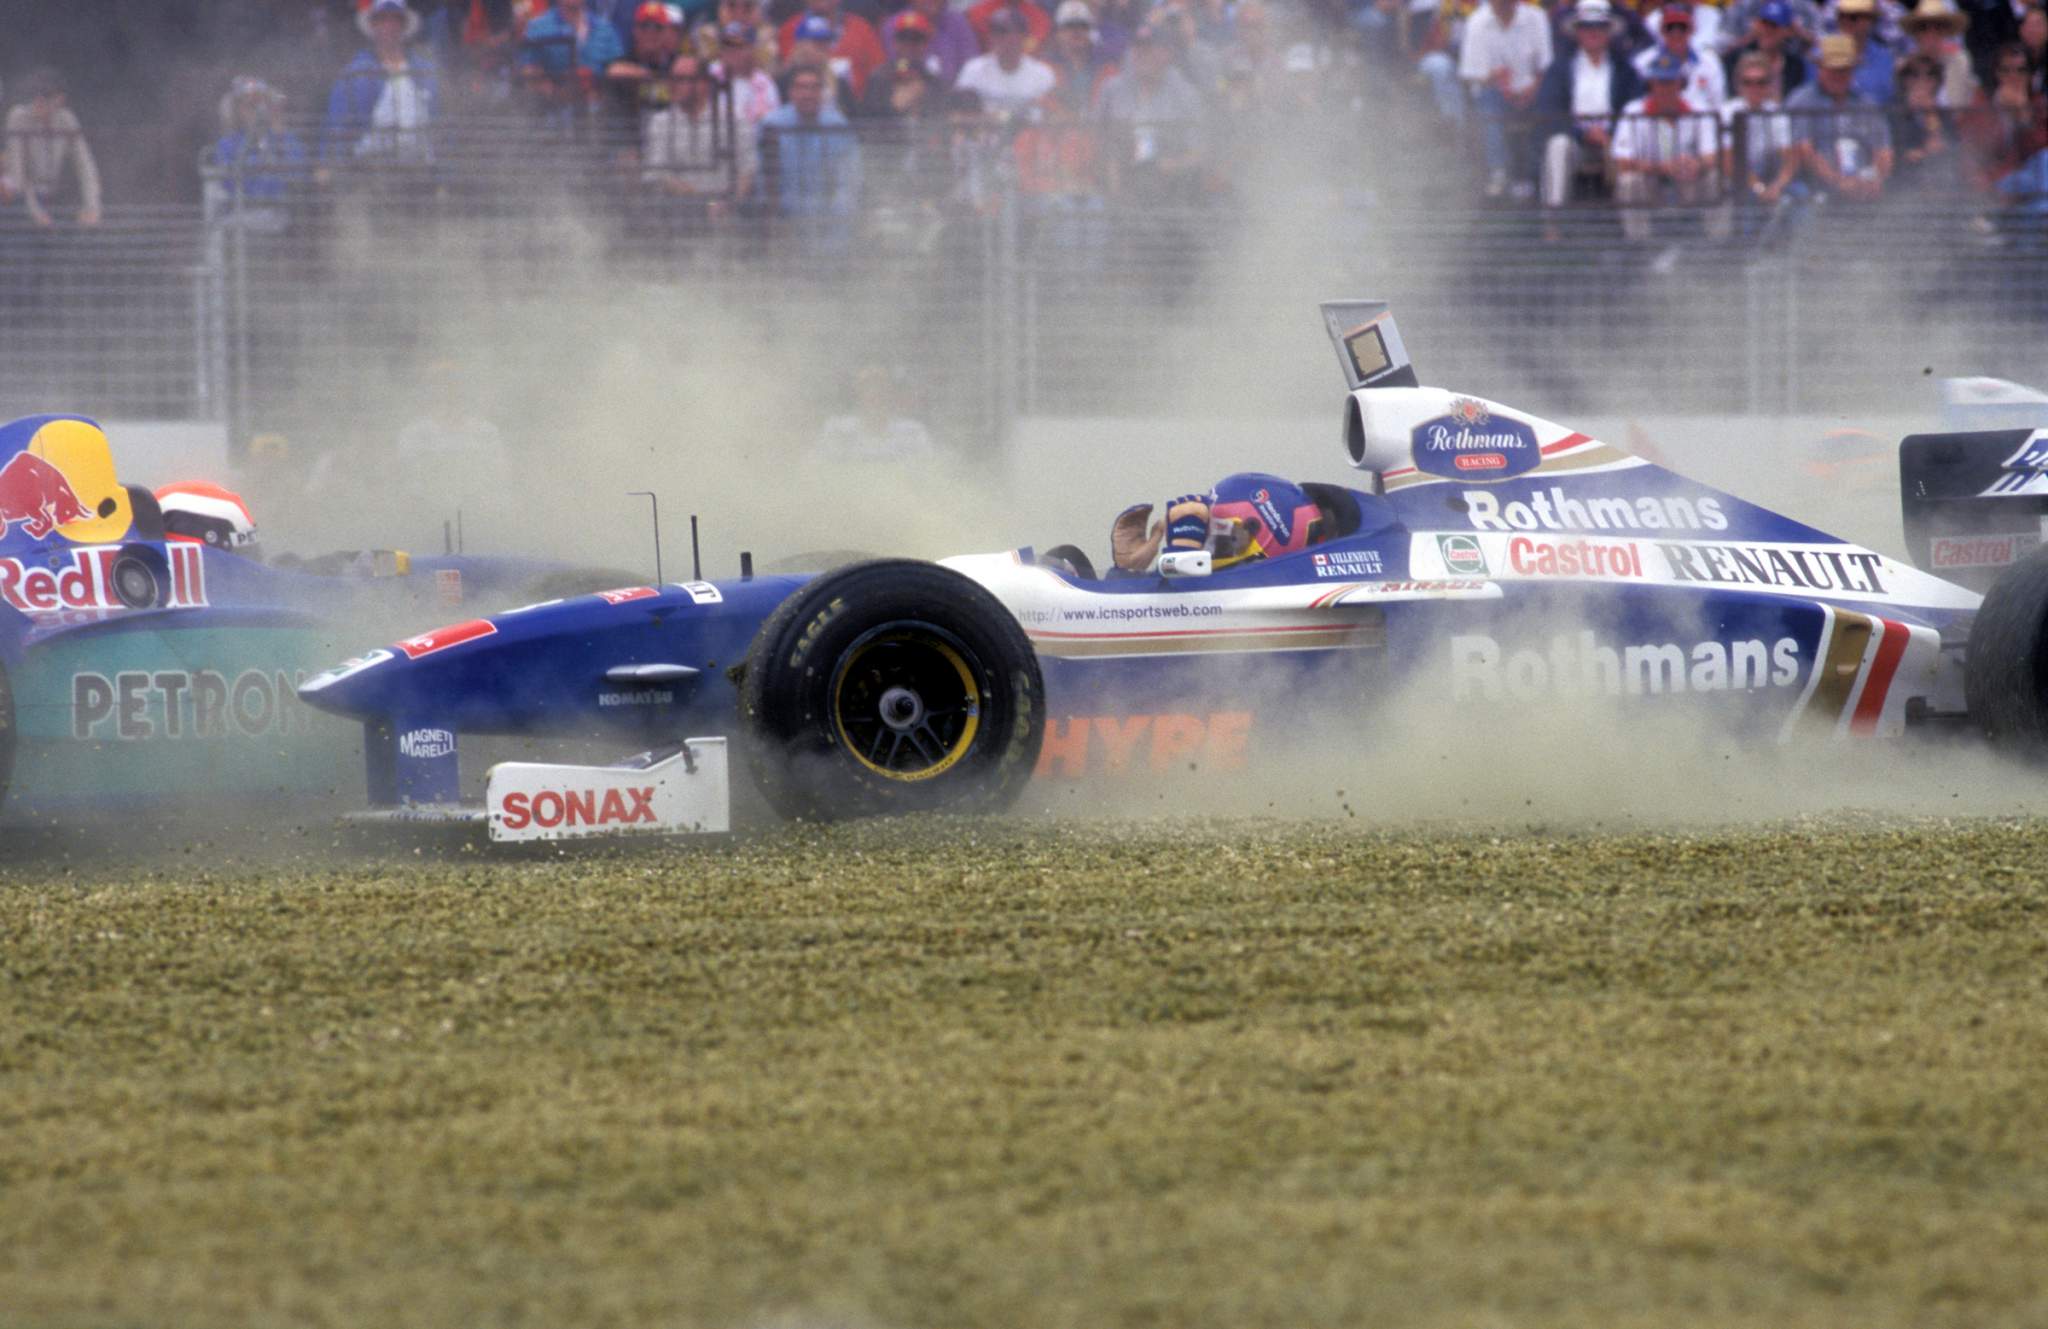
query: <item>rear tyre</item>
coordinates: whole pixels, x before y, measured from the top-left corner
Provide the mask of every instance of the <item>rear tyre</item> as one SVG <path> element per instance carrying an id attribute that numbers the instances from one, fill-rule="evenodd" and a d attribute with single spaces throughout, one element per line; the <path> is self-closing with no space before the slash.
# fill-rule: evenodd
<path id="1" fill-rule="evenodd" d="M 1971 627 L 1965 661 L 1965 694 L 1968 712 L 1993 743 L 2036 758 L 2048 759 L 2048 547 L 2011 566 L 1991 587 Z"/>
<path id="2" fill-rule="evenodd" d="M 1017 622 L 994 596 L 964 576 L 932 564 L 906 560 L 879 560 L 842 568 L 802 586 L 760 627 L 749 653 L 739 700 L 747 763 L 755 782 L 778 813 L 791 818 L 826 819 L 924 810 L 995 811 L 1011 804 L 1032 772 L 1043 736 L 1043 684 L 1035 653 Z"/>

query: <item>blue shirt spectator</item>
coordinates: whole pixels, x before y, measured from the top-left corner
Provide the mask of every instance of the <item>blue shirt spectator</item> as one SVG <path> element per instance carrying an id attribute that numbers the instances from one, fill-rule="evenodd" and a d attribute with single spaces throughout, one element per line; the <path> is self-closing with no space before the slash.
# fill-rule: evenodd
<path id="1" fill-rule="evenodd" d="M 789 102 L 769 114 L 761 123 L 767 140 L 774 144 L 775 176 L 774 191 L 781 214 L 792 218 L 818 220 L 828 219 L 849 223 L 859 199 L 862 177 L 860 147 L 844 115 L 824 103 L 822 79 L 817 70 L 805 67 L 792 74 Z"/>
<path id="2" fill-rule="evenodd" d="M 304 185 L 309 175 L 310 157 L 302 140 L 282 123 L 283 96 L 263 80 L 239 76 L 222 104 L 223 133 L 209 153 L 209 164 L 217 169 L 226 197 L 267 204 L 282 204 L 295 189 Z"/>
<path id="3" fill-rule="evenodd" d="M 594 79 L 612 62 L 624 58 L 627 49 L 612 18 L 589 13 L 584 0 L 556 0 L 551 8 L 528 21 L 521 47 L 518 66 L 524 71 L 535 71 L 557 80 L 578 68 Z"/>
<path id="4" fill-rule="evenodd" d="M 331 89 L 320 151 L 323 160 L 346 154 L 416 163 L 430 159 L 428 135 L 437 111 L 439 96 L 438 69 L 429 53 L 407 51 L 405 43 L 420 29 L 420 20 L 402 0 L 376 0 L 357 20 L 372 43 L 346 66 Z"/>

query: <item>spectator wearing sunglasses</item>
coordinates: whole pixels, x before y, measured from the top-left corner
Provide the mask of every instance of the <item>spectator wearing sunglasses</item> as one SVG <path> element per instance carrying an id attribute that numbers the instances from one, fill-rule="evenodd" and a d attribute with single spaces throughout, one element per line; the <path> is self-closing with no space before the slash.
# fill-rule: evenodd
<path id="1" fill-rule="evenodd" d="M 1973 99 L 1977 81 L 1970 62 L 1959 40 L 1967 21 L 1945 0 L 1921 0 L 1906 19 L 1905 26 L 1914 55 L 1934 63 L 1940 75 L 1938 94 L 1939 106 L 1949 110 L 1959 110 L 1968 106 Z"/>
<path id="2" fill-rule="evenodd" d="M 1970 157 L 1969 176 L 1979 188 L 1991 190 L 2023 167 L 2032 157 L 2048 148 L 2048 100 L 2030 84 L 2032 70 L 2026 47 L 2014 41 L 1997 52 L 1993 60 L 1993 82 L 1980 91 L 1974 105 L 1963 115 L 1960 126 Z"/>
<path id="3" fill-rule="evenodd" d="M 1961 181 L 1962 151 L 1955 115 L 1942 104 L 1943 69 L 1939 60 L 1917 51 L 1898 64 L 1898 95 L 1891 112 L 1891 132 L 1897 160 L 1893 192 L 1953 198 Z"/>
<path id="4" fill-rule="evenodd" d="M 1784 114 L 1779 101 L 1779 77 L 1763 51 L 1748 51 L 1735 63 L 1735 97 L 1722 108 L 1723 177 L 1731 182 L 1730 199 L 1743 218 L 1743 234 L 1759 232 L 1783 205 L 1793 202 L 1804 192 L 1796 186 L 1802 159 L 1789 117 Z"/>

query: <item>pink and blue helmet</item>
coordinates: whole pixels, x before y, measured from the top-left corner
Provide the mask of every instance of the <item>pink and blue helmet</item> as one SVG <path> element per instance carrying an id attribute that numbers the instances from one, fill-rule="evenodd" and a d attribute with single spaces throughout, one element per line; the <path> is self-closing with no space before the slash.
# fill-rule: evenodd
<path id="1" fill-rule="evenodd" d="M 1250 538 L 1250 546 L 1261 556 L 1270 558 L 1300 551 L 1322 538 L 1320 510 L 1302 488 L 1279 477 L 1263 473 L 1238 473 L 1226 477 L 1215 486 L 1211 508 L 1212 518 L 1233 519 Z"/>

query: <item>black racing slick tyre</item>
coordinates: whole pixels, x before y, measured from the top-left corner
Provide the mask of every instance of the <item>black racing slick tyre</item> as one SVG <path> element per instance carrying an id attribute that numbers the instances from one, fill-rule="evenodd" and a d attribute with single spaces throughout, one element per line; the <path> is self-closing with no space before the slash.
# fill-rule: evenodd
<path id="1" fill-rule="evenodd" d="M 1016 620 L 995 597 L 972 580 L 938 565 L 908 560 L 880 560 L 847 566 L 808 583 L 777 608 L 754 637 L 741 685 L 740 708 L 747 765 L 771 807 L 786 817 L 822 820 L 910 811 L 996 812 L 1013 802 L 1035 766 L 1043 737 L 1043 684 L 1035 652 Z"/>
<path id="2" fill-rule="evenodd" d="M 2008 569 L 1990 588 L 1970 629 L 1964 672 L 1966 709 L 1986 735 L 2000 746 L 2036 759 L 2048 760 L 2048 549 L 2039 550 Z"/>

